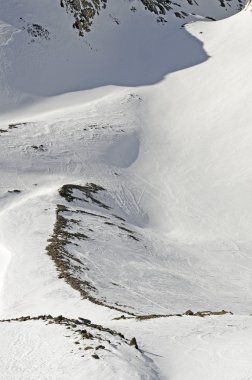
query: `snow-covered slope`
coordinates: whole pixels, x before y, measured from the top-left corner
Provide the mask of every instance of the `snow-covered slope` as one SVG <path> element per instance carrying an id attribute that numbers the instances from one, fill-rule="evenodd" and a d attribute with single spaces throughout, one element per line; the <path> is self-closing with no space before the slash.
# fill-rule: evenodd
<path id="1" fill-rule="evenodd" d="M 252 81 L 250 63 L 252 52 L 250 45 L 252 22 L 251 5 L 237 14 L 242 4 L 238 1 L 183 1 L 162 14 L 151 11 L 152 1 L 145 10 L 144 1 L 108 1 L 92 21 L 91 30 L 82 36 L 71 26 L 78 15 L 69 13 L 56 2 L 5 1 L 1 0 L 0 35 L 0 89 L 0 173 L 1 177 L 0 198 L 0 299 L 1 373 L 4 379 L 70 378 L 107 379 L 217 379 L 242 380 L 251 378 L 251 307 L 250 302 L 252 266 L 250 228 L 252 221 L 250 150 L 252 113 L 249 98 Z M 128 345 L 134 335 L 137 339 L 140 351 Z M 179 8 L 184 19 L 175 15 Z M 227 316 L 223 309 L 237 314 Z M 193 313 L 209 309 L 208 313 Z"/>
<path id="2" fill-rule="evenodd" d="M 161 85 L 157 87 L 157 100 L 155 109 L 149 108 L 148 120 L 156 120 L 155 132 L 151 125 L 147 133 L 150 142 L 155 145 L 155 136 L 158 144 L 166 139 L 172 148 L 165 155 L 161 148 L 156 157 L 152 157 L 153 168 L 148 164 L 147 168 L 154 182 L 162 189 L 162 199 L 167 206 L 167 217 L 159 220 L 167 231 L 167 219 L 174 237 L 190 238 L 197 240 L 229 239 L 242 241 L 250 238 L 251 211 L 250 194 L 250 134 L 251 112 L 249 99 L 251 74 L 249 65 L 251 50 L 246 37 L 251 33 L 249 10 L 227 20 L 216 23 L 199 23 L 186 27 L 189 32 L 201 39 L 209 56 L 208 60 L 199 66 L 173 74 Z M 168 85 L 172 90 L 173 96 L 166 96 Z M 155 172 L 155 161 L 159 166 L 159 170 Z M 143 162 L 146 161 L 143 153 Z M 150 96 L 152 100 L 153 91 Z"/>
<path id="3" fill-rule="evenodd" d="M 200 43 L 178 26 L 193 20 L 206 17 L 223 18 L 236 12 L 240 6 L 240 1 L 236 0 L 221 3 L 217 0 L 210 3 L 202 0 L 198 3 L 185 0 L 179 5 L 171 4 L 172 10 L 161 16 L 146 10 L 141 1 L 109 0 L 105 8 L 95 17 L 91 33 L 86 33 L 85 39 L 78 37 L 78 31 L 73 28 L 74 16 L 66 12 L 66 8 L 60 7 L 60 1 L 51 1 L 15 0 L 9 1 L 1 0 L 0 48 L 1 60 L 0 82 L 1 86 L 1 113 L 15 106 L 25 104 L 48 96 L 107 85 L 120 85 L 133 86 L 150 84 L 162 80 L 167 73 L 185 67 L 198 63 L 206 58 Z M 177 13 L 182 11 L 187 15 L 182 18 L 176 17 Z"/>

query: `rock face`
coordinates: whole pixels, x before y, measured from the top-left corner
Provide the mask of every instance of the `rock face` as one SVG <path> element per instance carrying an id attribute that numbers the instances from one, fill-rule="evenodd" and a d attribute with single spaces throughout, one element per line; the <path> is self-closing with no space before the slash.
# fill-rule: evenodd
<path id="1" fill-rule="evenodd" d="M 89 33 L 95 15 L 99 14 L 100 10 L 106 8 L 107 0 L 88 0 L 90 1 L 84 0 L 60 0 L 61 7 L 65 7 L 67 11 L 72 13 L 75 19 L 73 27 L 79 30 L 79 35 L 83 36 L 85 31 Z"/>
<path id="2" fill-rule="evenodd" d="M 90 32 L 94 18 L 99 14 L 101 10 L 106 8 L 110 0 L 60 0 L 61 7 L 65 8 L 68 12 L 73 14 L 74 20 L 73 27 L 78 30 L 80 36 L 84 36 L 85 32 Z M 178 18 L 185 18 L 194 13 L 188 13 L 188 4 L 191 9 L 190 11 L 193 12 L 200 7 L 200 2 L 195 0 L 183 0 L 180 4 L 170 0 L 139 0 L 133 2 L 129 0 L 129 9 L 134 12 L 136 8 L 134 4 L 142 4 L 146 10 L 160 16 L 159 22 L 162 21 L 167 22 L 161 17 L 166 15 L 168 12 L 173 14 Z M 227 9 L 234 6 L 238 9 L 242 9 L 242 8 L 246 2 L 245 0 L 215 0 L 216 5 Z M 211 15 L 203 15 L 207 17 Z"/>

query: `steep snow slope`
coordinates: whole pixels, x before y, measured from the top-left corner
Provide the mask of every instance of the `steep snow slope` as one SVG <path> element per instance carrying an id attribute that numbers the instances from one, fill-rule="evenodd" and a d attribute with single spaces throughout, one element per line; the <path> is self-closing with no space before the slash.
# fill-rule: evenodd
<path id="1" fill-rule="evenodd" d="M 154 211 L 155 216 L 163 216 L 156 222 L 166 230 L 169 225 L 170 235 L 176 239 L 205 240 L 226 239 L 244 241 L 250 239 L 251 212 L 250 191 L 250 162 L 251 158 L 250 145 L 250 126 L 252 118 L 249 99 L 251 74 L 250 65 L 251 48 L 247 44 L 247 36 L 251 32 L 250 21 L 251 16 L 249 10 L 227 20 L 216 23 L 199 23 L 186 27 L 189 32 L 201 39 L 210 58 L 202 65 L 170 75 L 164 83 L 156 87 L 156 98 L 155 107 L 147 107 L 147 116 L 149 128 L 145 128 L 143 133 L 147 135 L 147 144 L 143 146 L 140 166 L 143 177 L 160 189 L 162 214 Z M 160 147 L 154 151 L 151 162 L 146 165 L 146 173 L 143 169 L 150 147 L 150 140 L 152 145 Z M 154 97 L 152 88 L 149 105 Z M 170 146 L 164 154 L 165 147 Z"/>
<path id="2" fill-rule="evenodd" d="M 201 4 L 203 3 L 189 0 L 183 0 L 178 3 L 173 2 L 169 0 L 139 0 L 137 1 L 132 1 L 128 3 L 131 12 L 136 12 L 138 9 L 138 5 L 142 3 L 146 10 L 158 15 L 157 22 L 162 23 L 167 23 L 167 16 L 174 16 L 181 19 L 186 19 L 191 16 L 195 16 L 194 9 L 205 12 L 204 16 L 210 17 L 210 14 L 218 9 L 218 5 L 222 7 L 226 10 L 230 7 L 236 7 L 236 10 L 241 9 L 243 5 L 243 0 L 234 1 L 221 0 L 212 4 Z M 77 2 L 72 0 L 61 0 L 61 6 L 67 10 L 67 11 L 72 13 L 75 20 L 73 27 L 79 30 L 79 35 L 83 36 L 90 31 L 94 20 L 107 6 L 107 0 L 96 0 L 88 2 L 81 0 Z M 118 24 L 120 24 L 120 19 L 113 14 L 110 14 L 111 18 Z"/>
<path id="3" fill-rule="evenodd" d="M 252 117 L 248 100 L 251 80 L 250 59 L 251 9 L 219 22 L 199 22 L 178 30 L 180 19 L 174 17 L 164 25 L 156 24 L 156 14 L 145 13 L 140 2 L 138 12 L 128 12 L 128 2 L 123 2 L 112 9 L 120 11 L 120 25 L 110 21 L 110 2 L 93 25 L 94 31 L 84 40 L 76 36 L 66 13 L 51 3 L 35 17 L 28 3 L 15 3 L 14 11 L 7 2 L 2 2 L 4 19 L 1 25 L 2 94 L 1 105 L 6 112 L 6 104 L 13 110 L 1 114 L 0 138 L 1 186 L 0 203 L 1 317 L 13 320 L 0 322 L 1 346 L 1 372 L 5 378 L 61 378 L 63 369 L 65 378 L 98 378 L 145 379 L 250 379 L 252 370 L 250 350 L 251 324 L 249 316 L 217 315 L 203 318 L 192 316 L 147 319 L 152 314 L 180 314 L 188 309 L 231 310 L 237 314 L 250 314 L 251 272 L 250 203 L 250 126 Z M 100 330 L 92 343 L 92 353 L 86 354 L 85 345 L 91 329 L 98 329 L 86 321 L 79 327 L 78 316 L 125 334 L 126 340 L 119 335 L 108 343 L 107 330 Z M 27 23 L 16 19 L 20 11 L 29 24 L 42 23 L 45 37 L 38 39 L 27 34 Z M 231 8 L 213 7 L 208 15 L 220 18 L 235 12 L 237 3 Z M 74 350 L 74 374 L 70 356 L 76 328 L 80 334 L 81 350 Z M 62 35 L 48 41 L 48 8 L 52 27 L 62 31 Z M 93 87 L 105 84 L 135 86 L 130 88 L 114 86 L 67 94 L 62 92 Z M 99 44 L 101 50 L 88 52 L 80 47 L 88 42 Z M 141 351 L 128 346 L 129 339 L 135 335 Z M 65 328 L 67 323 L 75 330 L 67 329 L 70 341 L 65 343 Z M 25 315 L 33 317 L 19 322 L 12 319 Z M 119 49 L 118 56 L 110 61 L 114 47 Z M 116 35 L 112 48 L 104 42 Z M 138 23 L 134 29 L 132 19 L 137 13 Z M 85 56 L 88 62 L 84 69 L 81 58 Z M 206 16 L 203 0 L 200 15 Z M 36 104 L 30 104 L 36 97 L 43 98 Z M 55 320 L 48 314 L 65 316 Z M 148 28 L 151 38 L 143 40 Z M 135 319 L 135 315 L 148 314 L 141 318 Z M 104 67 L 98 60 L 99 51 Z M 62 22 L 70 28 L 60 28 Z M 105 348 L 94 348 L 105 343 Z M 69 62 L 61 60 L 68 55 Z M 19 21 L 25 28 L 20 31 Z M 95 352 L 100 358 L 91 357 Z M 61 96 L 47 97 L 57 93 Z"/>
<path id="4" fill-rule="evenodd" d="M 187 0 L 183 0 L 182 6 L 172 5 L 172 11 L 168 11 L 163 22 L 158 22 L 160 16 L 145 10 L 142 2 L 137 1 L 111 0 L 107 2 L 107 6 L 95 19 L 91 33 L 87 34 L 83 40 L 72 26 L 74 20 L 73 16 L 60 7 L 60 2 L 47 0 L 42 2 L 29 0 L 23 1 L 14 0 L 10 2 L 1 0 L 1 31 L 0 35 L 1 55 L 1 61 L 0 82 L 2 95 L 0 105 L 1 112 L 19 105 L 23 105 L 42 98 L 48 96 L 107 85 L 120 85 L 133 86 L 150 84 L 161 80 L 169 72 L 201 62 L 206 58 L 199 42 L 178 27 L 186 22 L 205 17 L 223 18 L 236 12 L 240 4 L 240 0 L 227 1 L 223 7 L 218 0 L 208 3 L 202 0 L 192 5 Z M 189 15 L 181 19 L 173 13 L 180 10 Z M 137 11 L 131 11 L 133 6 Z"/>

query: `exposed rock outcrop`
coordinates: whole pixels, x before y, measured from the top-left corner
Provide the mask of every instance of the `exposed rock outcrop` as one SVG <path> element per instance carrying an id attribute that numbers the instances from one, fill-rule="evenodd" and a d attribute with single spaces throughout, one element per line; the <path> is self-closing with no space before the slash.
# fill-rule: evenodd
<path id="1" fill-rule="evenodd" d="M 61 7 L 66 9 L 68 13 L 72 13 L 74 18 L 73 27 L 78 30 L 80 36 L 84 36 L 85 33 L 90 31 L 95 17 L 100 14 L 101 11 L 106 8 L 110 0 L 60 0 Z M 184 19 L 195 12 L 196 9 L 200 8 L 200 2 L 195 0 L 185 0 L 179 3 L 169 0 L 138 0 L 138 3 L 145 7 L 146 11 L 152 12 L 160 17 L 156 21 L 163 23 L 168 21 L 162 17 L 169 13 L 178 18 Z M 217 6 L 227 9 L 233 6 L 235 6 L 237 10 L 241 9 L 246 5 L 246 0 L 215 0 Z M 129 10 L 136 11 L 136 7 L 129 0 Z M 203 15 L 207 18 L 212 18 L 211 15 Z M 188 5 L 191 7 L 190 13 L 188 13 Z M 120 21 L 116 19 L 117 24 L 120 24 Z M 184 8 L 186 4 L 187 12 Z"/>

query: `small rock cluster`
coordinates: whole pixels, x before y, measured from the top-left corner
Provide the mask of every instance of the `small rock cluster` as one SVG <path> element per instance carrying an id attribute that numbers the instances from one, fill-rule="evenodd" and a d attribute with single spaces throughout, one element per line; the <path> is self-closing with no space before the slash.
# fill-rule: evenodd
<path id="1" fill-rule="evenodd" d="M 230 311 L 220 310 L 222 311 L 199 311 L 194 313 L 193 311 L 189 310 L 185 311 L 187 312 L 176 314 L 165 314 L 167 315 L 157 314 L 142 315 L 134 316 L 128 316 L 122 315 L 119 317 L 114 318 L 114 320 L 118 320 L 135 319 L 138 321 L 142 321 L 147 320 L 161 318 L 175 317 L 192 316 L 197 317 L 216 316 L 220 316 L 230 314 L 228 315 L 232 315 L 234 314 Z"/>
<path id="2" fill-rule="evenodd" d="M 74 343 L 79 346 L 79 350 L 89 351 L 93 350 L 91 356 L 95 359 L 100 359 L 96 351 L 105 350 L 109 350 L 109 346 L 112 342 L 114 347 L 123 343 L 129 345 L 134 345 L 137 349 L 137 343 L 133 339 L 130 341 L 125 338 L 123 334 L 109 328 L 104 327 L 100 325 L 91 323 L 92 322 L 88 319 L 80 317 L 77 319 L 67 318 L 61 315 L 54 317 L 51 315 L 40 315 L 36 317 L 27 316 L 23 316 L 16 318 L 0 320 L 0 323 L 22 322 L 35 321 L 42 321 L 49 325 L 53 324 L 64 325 L 67 329 L 71 330 L 75 335 L 75 339 Z M 116 341 L 111 342 L 111 338 L 115 337 Z M 87 340 L 88 345 L 82 344 Z M 101 345 L 100 342 L 105 342 Z"/>

